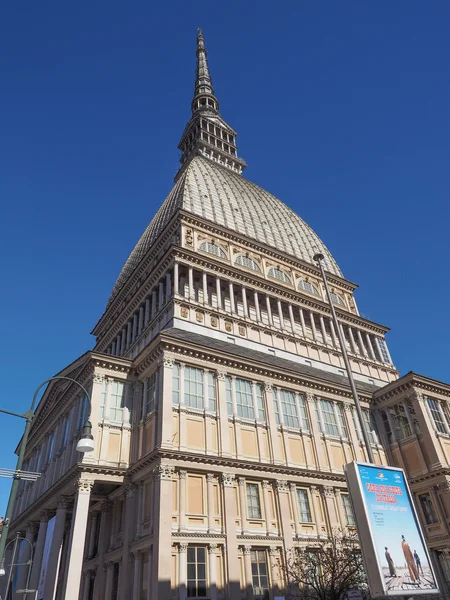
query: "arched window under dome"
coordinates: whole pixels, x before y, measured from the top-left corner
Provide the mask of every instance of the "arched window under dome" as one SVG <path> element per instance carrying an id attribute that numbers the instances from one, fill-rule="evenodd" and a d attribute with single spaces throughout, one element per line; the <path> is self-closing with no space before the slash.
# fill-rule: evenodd
<path id="1" fill-rule="evenodd" d="M 261 269 L 257 262 L 253 259 L 247 256 L 243 255 L 239 255 L 236 259 L 235 261 L 235 265 L 244 267 L 256 272 L 261 272 Z"/>
<path id="2" fill-rule="evenodd" d="M 304 291 L 308 293 L 320 296 L 320 294 L 317 288 L 309 281 L 304 279 L 300 279 L 298 282 L 297 287 L 299 291 Z"/>
<path id="3" fill-rule="evenodd" d="M 204 241 L 199 245 L 199 250 L 216 256 L 222 259 L 227 259 L 227 255 L 223 248 L 214 242 L 208 241 Z"/>
<path id="4" fill-rule="evenodd" d="M 283 271 L 277 267 L 271 267 L 268 272 L 268 276 L 279 280 L 283 282 L 284 283 L 291 284 L 291 281 L 287 274 Z"/>
<path id="5" fill-rule="evenodd" d="M 341 306 L 345 306 L 345 302 L 344 301 L 340 296 L 333 292 L 330 292 L 330 295 L 332 300 L 334 304 Z"/>

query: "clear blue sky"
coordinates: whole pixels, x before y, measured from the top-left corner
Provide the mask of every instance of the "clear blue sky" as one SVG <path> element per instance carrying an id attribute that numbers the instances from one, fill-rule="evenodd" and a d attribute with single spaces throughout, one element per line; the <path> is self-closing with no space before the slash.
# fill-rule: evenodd
<path id="1" fill-rule="evenodd" d="M 78 3 L 52 1 L 3 4 L 0 18 L 1 102 L 0 171 L 2 293 L 0 297 L 2 321 L 1 365 L 3 373 L 0 406 L 25 411 L 37 385 L 93 346 L 90 331 L 102 313 L 118 272 L 140 235 L 171 188 L 178 158 L 177 144 L 190 113 L 194 74 L 196 27 L 203 26 L 215 88 L 224 118 L 238 131 L 239 152 L 249 164 L 245 175 L 282 199 L 311 225 L 330 248 L 347 278 L 361 284 L 356 296 L 362 314 L 393 328 L 387 337 L 394 361 L 403 374 L 410 369 L 448 382 L 449 209 L 450 3 L 442 1 L 320 2 L 166 2 L 94 0 Z M 2 415 L 1 467 L 14 465 L 13 451 L 23 428 L 21 420 Z M 0 515 L 10 483 L 0 484 Z"/>

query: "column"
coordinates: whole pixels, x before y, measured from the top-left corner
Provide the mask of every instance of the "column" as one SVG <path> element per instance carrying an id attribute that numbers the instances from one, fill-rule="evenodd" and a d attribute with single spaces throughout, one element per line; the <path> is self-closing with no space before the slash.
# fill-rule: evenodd
<path id="1" fill-rule="evenodd" d="M 314 396 L 311 392 L 307 392 L 306 397 L 307 401 L 306 406 L 308 410 L 308 416 L 309 422 L 311 426 L 311 431 L 313 435 L 313 443 L 316 455 L 317 466 L 318 470 L 322 470 L 325 466 L 326 467 L 324 454 L 322 444 L 322 437 L 319 428 L 316 415 L 314 400 Z"/>
<path id="2" fill-rule="evenodd" d="M 164 284 L 162 280 L 159 282 L 158 289 L 158 307 L 159 311 L 161 311 L 163 307 L 164 303 Z"/>
<path id="3" fill-rule="evenodd" d="M 348 325 L 348 330 L 350 342 L 352 350 L 355 354 L 358 354 L 358 348 L 355 341 L 352 328 L 349 326 Z"/>
<path id="4" fill-rule="evenodd" d="M 77 483 L 77 491 L 75 499 L 75 505 L 72 520 L 72 527 L 69 550 L 69 556 L 65 600 L 78 600 L 79 596 L 81 575 L 83 559 L 83 551 L 85 543 L 87 521 L 89 510 L 90 495 L 94 484 L 94 480 L 80 478 Z"/>
<path id="5" fill-rule="evenodd" d="M 336 514 L 335 503 L 335 499 L 334 490 L 332 486 L 322 486 L 322 494 L 324 498 L 325 504 L 326 519 L 328 526 L 328 531 L 330 532 L 337 526 L 339 526 L 338 518 Z"/>
<path id="6" fill-rule="evenodd" d="M 178 548 L 179 556 L 179 600 L 186 600 L 187 596 L 187 552 L 188 544 L 184 542 L 180 543 Z"/>
<path id="7" fill-rule="evenodd" d="M 137 484 L 138 488 L 137 493 L 138 502 L 137 500 L 137 517 L 135 521 L 136 525 L 134 539 L 139 539 L 141 535 L 142 523 L 144 519 L 144 482 L 142 481 Z"/>
<path id="8" fill-rule="evenodd" d="M 203 299 L 203 303 L 205 304 L 209 304 L 208 297 L 207 275 L 207 273 L 205 272 L 203 272 L 202 275 Z"/>
<path id="9" fill-rule="evenodd" d="M 105 599 L 109 599 L 112 598 L 113 584 L 114 562 L 108 562 L 104 567 L 106 570 L 106 578 Z"/>
<path id="10" fill-rule="evenodd" d="M 247 600 L 253 600 L 252 572 L 251 557 L 251 545 L 247 545 L 243 547 L 244 561 L 245 582 L 246 592 L 246 596 Z"/>
<path id="11" fill-rule="evenodd" d="M 138 324 L 138 313 L 135 313 L 133 316 L 132 327 L 132 342 L 134 342 L 137 336 Z"/>
<path id="12" fill-rule="evenodd" d="M 221 281 L 219 276 L 216 276 L 216 290 L 217 302 L 217 306 L 218 308 L 222 308 L 221 288 Z"/>
<path id="13" fill-rule="evenodd" d="M 144 324 L 144 320 L 145 306 L 143 305 L 141 305 L 139 309 L 138 329 L 138 335 L 140 335 L 143 329 Z"/>
<path id="14" fill-rule="evenodd" d="M 137 485 L 130 483 L 125 490 L 124 522 L 123 526 L 122 557 L 122 564 L 120 569 L 119 586 L 118 598 L 124 598 L 128 596 L 130 575 L 129 568 L 129 546 L 130 542 L 133 538 L 132 533 L 132 527 L 135 523 L 136 519 L 136 511 L 135 500 L 137 489 Z"/>
<path id="15" fill-rule="evenodd" d="M 247 299 L 246 290 L 245 286 L 242 286 L 241 289 L 243 305 L 244 317 L 248 317 L 249 316 Z"/>
<path id="16" fill-rule="evenodd" d="M 224 516 L 224 525 L 226 541 L 226 546 L 230 551 L 226 554 L 226 559 L 228 563 L 228 598 L 240 598 L 240 574 L 238 557 L 236 552 L 237 544 L 236 520 L 235 507 L 234 485 L 235 477 L 233 473 L 222 473 L 222 477 L 224 504 L 223 510 Z"/>
<path id="17" fill-rule="evenodd" d="M 239 491 L 240 512 L 241 520 L 241 528 L 243 536 L 247 532 L 247 513 L 246 494 L 245 477 L 238 477 Z"/>
<path id="18" fill-rule="evenodd" d="M 90 522 L 89 538 L 87 556 L 88 559 L 94 557 L 95 540 L 95 536 L 97 529 L 98 512 L 94 512 L 91 517 Z"/>
<path id="19" fill-rule="evenodd" d="M 156 290 L 153 290 L 151 296 L 151 320 L 152 318 L 152 321 L 156 314 Z"/>
<path id="20" fill-rule="evenodd" d="M 335 488 L 334 491 L 338 514 L 341 526 L 343 529 L 347 527 L 347 522 L 343 507 L 341 495 L 341 491 L 339 488 Z"/>
<path id="21" fill-rule="evenodd" d="M 121 334 L 121 350 L 120 354 L 123 355 L 125 351 L 126 343 L 126 328 L 123 328 Z"/>
<path id="22" fill-rule="evenodd" d="M 314 341 L 318 342 L 317 341 L 318 339 L 317 335 L 317 332 L 315 324 L 314 313 L 313 315 L 312 311 L 309 311 L 309 316 L 311 325 L 312 333 Z"/>
<path id="23" fill-rule="evenodd" d="M 263 480 L 262 482 L 263 498 L 263 502 L 264 512 L 266 524 L 266 532 L 268 536 L 272 532 L 271 519 L 271 512 L 269 509 L 270 505 L 269 492 L 270 484 L 268 480 Z"/>
<path id="24" fill-rule="evenodd" d="M 327 334 L 324 319 L 322 315 L 319 315 L 320 322 L 323 339 L 324 344 L 327 344 Z"/>
<path id="25" fill-rule="evenodd" d="M 260 309 L 258 292 L 255 289 L 254 291 L 254 301 L 256 314 L 256 318 L 258 322 L 261 322 L 261 316 Z"/>
<path id="26" fill-rule="evenodd" d="M 133 593 L 132 600 L 140 600 L 140 591 L 141 591 L 140 587 L 142 575 L 142 554 L 140 550 L 133 552 L 134 562 L 133 587 Z"/>
<path id="27" fill-rule="evenodd" d="M 179 530 L 183 532 L 186 528 L 185 523 L 186 525 L 186 480 L 187 470 L 179 470 Z"/>
<path id="28" fill-rule="evenodd" d="M 424 437 L 428 435 L 431 440 L 436 439 L 436 434 L 434 428 L 434 424 L 431 419 L 429 412 L 427 402 L 421 391 L 414 390 L 414 391 L 411 397 L 420 429 Z M 447 464 L 447 459 L 442 449 L 441 445 L 437 443 L 434 443 L 429 445 L 427 449 L 429 454 L 429 469 L 432 470 Z M 389 409 L 387 409 L 386 413 L 390 419 Z"/>
<path id="29" fill-rule="evenodd" d="M 111 518 L 110 511 L 112 504 L 108 499 L 101 501 L 100 510 L 100 522 L 98 546 L 98 555 L 102 561 L 104 556 L 107 552 L 109 547 L 109 532 L 111 528 Z M 94 598 L 100 597 L 100 591 L 102 595 L 105 585 L 106 569 L 99 569 L 94 588 Z"/>
<path id="30" fill-rule="evenodd" d="M 214 502 L 213 491 L 214 473 L 207 473 L 206 480 L 207 478 L 207 495 L 208 517 L 208 533 L 214 532 L 215 528 L 214 521 Z"/>
<path id="31" fill-rule="evenodd" d="M 333 340 L 333 344 L 335 347 L 339 347 L 339 343 L 336 332 L 334 326 L 333 320 L 332 319 L 328 319 L 329 325 L 330 325 L 331 335 Z"/>
<path id="32" fill-rule="evenodd" d="M 292 529 L 291 525 L 289 501 L 289 490 L 287 481 L 283 480 L 277 480 L 276 483 L 278 500 L 280 509 L 279 512 L 281 523 L 282 536 L 284 541 L 284 547 L 285 551 L 289 551 L 292 546 L 293 542 Z"/>
<path id="33" fill-rule="evenodd" d="M 367 358 L 368 358 L 368 353 L 364 344 L 361 332 L 358 328 L 356 331 L 362 354 Z"/>
<path id="34" fill-rule="evenodd" d="M 217 548 L 217 544 L 211 543 L 213 544 L 209 544 L 209 574 L 210 592 L 209 596 L 210 600 L 217 600 L 217 576 L 216 571 L 217 563 L 216 554 Z"/>
<path id="35" fill-rule="evenodd" d="M 189 292 L 189 296 L 190 300 L 195 298 L 194 287 L 193 270 L 193 267 L 189 265 L 188 270 L 188 278 Z"/>
<path id="36" fill-rule="evenodd" d="M 270 326 L 274 325 L 273 324 L 273 321 L 271 307 L 270 297 L 268 296 L 266 296 L 266 305 L 268 317 L 268 321 Z"/>
<path id="37" fill-rule="evenodd" d="M 320 538 L 321 532 L 321 525 L 322 521 L 320 517 L 321 512 L 318 505 L 317 496 L 317 486 L 311 486 L 310 488 L 311 498 L 312 518 L 316 525 L 317 534 Z"/>
<path id="38" fill-rule="evenodd" d="M 279 299 L 277 299 L 277 304 L 278 312 L 280 323 L 280 328 L 283 329 L 284 329 L 284 320 L 282 307 L 281 300 Z"/>
<path id="39" fill-rule="evenodd" d="M 290 302 L 288 305 L 288 309 L 289 315 L 292 331 L 292 333 L 295 333 L 296 331 L 295 326 L 295 322 L 292 304 Z"/>
<path id="40" fill-rule="evenodd" d="M 289 485 L 294 521 L 296 535 L 299 536 L 301 533 L 298 502 L 297 495 L 297 487 L 295 483 L 291 482 L 290 481 Z"/>
<path id="41" fill-rule="evenodd" d="M 365 335 L 366 335 L 367 346 L 369 350 L 370 357 L 374 360 L 377 360 L 374 351 L 371 339 L 370 340 L 370 336 L 367 332 Z"/>
<path id="42" fill-rule="evenodd" d="M 252 393 L 252 397 L 254 412 L 254 417 L 257 422 L 259 420 L 258 415 L 259 414 L 257 398 L 256 389 L 256 385 L 257 385 L 255 381 L 252 381 L 251 384 Z"/>
<path id="43" fill-rule="evenodd" d="M 179 264 L 180 263 L 176 262 L 174 264 L 174 295 L 178 295 L 179 293 Z"/>
<path id="44" fill-rule="evenodd" d="M 230 280 L 229 285 L 230 305 L 231 312 L 234 313 L 235 313 L 235 308 L 234 289 L 233 284 Z"/>
<path id="45" fill-rule="evenodd" d="M 216 379 L 218 390 L 218 414 L 220 437 L 219 450 L 222 456 L 230 456 L 230 443 L 229 426 L 227 405 L 226 396 L 226 373 L 222 371 L 216 371 Z"/>
<path id="46" fill-rule="evenodd" d="M 307 337 L 306 334 L 306 326 L 305 322 L 304 315 L 302 308 L 299 308 L 299 313 L 302 330 L 303 337 Z"/>
<path id="47" fill-rule="evenodd" d="M 48 522 L 48 511 L 43 511 L 41 514 L 37 539 L 35 547 L 30 580 L 29 584 L 31 589 L 37 589 L 39 584 L 40 575 L 46 534 Z"/>
<path id="48" fill-rule="evenodd" d="M 89 600 L 89 595 L 91 580 L 90 572 L 86 570 L 83 574 L 82 581 L 83 579 L 83 585 L 82 600 Z"/>
<path id="49" fill-rule="evenodd" d="M 169 270 L 166 274 L 166 302 L 170 299 L 171 295 L 171 274 Z"/>
<path id="50" fill-rule="evenodd" d="M 154 471 L 154 486 L 155 490 L 154 495 L 154 506 L 153 513 L 154 517 L 153 536 L 153 548 L 152 561 L 149 557 L 149 569 L 155 576 L 151 578 L 151 585 L 149 589 L 149 598 L 171 598 L 171 550 L 170 539 L 168 539 L 168 534 L 170 535 L 172 523 L 172 502 L 167 500 L 172 497 L 172 482 L 174 470 L 173 466 L 166 464 L 160 464 Z"/>
<path id="51" fill-rule="evenodd" d="M 43 597 L 43 598 L 53 600 L 55 592 L 57 578 L 60 554 L 63 540 L 65 523 L 68 505 L 70 500 L 68 497 L 60 497 L 57 504 L 56 516 L 54 528 L 47 567 Z M 83 549 L 81 549 L 81 560 L 83 555 Z M 81 571 L 80 569 L 79 581 L 81 577 Z"/>

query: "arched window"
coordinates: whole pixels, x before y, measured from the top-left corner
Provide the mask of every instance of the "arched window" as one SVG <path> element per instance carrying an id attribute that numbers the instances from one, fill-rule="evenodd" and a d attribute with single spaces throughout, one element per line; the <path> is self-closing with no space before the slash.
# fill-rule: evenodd
<path id="1" fill-rule="evenodd" d="M 255 260 L 249 257 L 244 255 L 241 255 L 236 258 L 235 263 L 236 265 L 244 267 L 256 272 L 261 272 L 260 266 L 258 264 Z"/>
<path id="2" fill-rule="evenodd" d="M 331 300 L 332 298 L 333 303 L 341 306 L 345 306 L 344 300 L 338 295 L 336 293 L 332 292 L 330 292 Z"/>
<path id="3" fill-rule="evenodd" d="M 283 271 L 277 267 L 273 267 L 269 269 L 268 276 L 279 280 L 285 283 L 290 284 L 291 284 L 291 281 L 287 274 Z"/>
<path id="4" fill-rule="evenodd" d="M 225 251 L 217 244 L 213 242 L 209 241 L 205 241 L 200 244 L 199 250 L 216 256 L 223 259 L 227 259 L 227 255 Z"/>
<path id="5" fill-rule="evenodd" d="M 300 279 L 302 280 L 299 280 L 297 286 L 299 291 L 304 291 L 311 294 L 317 295 L 319 296 L 320 294 L 318 290 L 311 282 L 304 279 Z"/>

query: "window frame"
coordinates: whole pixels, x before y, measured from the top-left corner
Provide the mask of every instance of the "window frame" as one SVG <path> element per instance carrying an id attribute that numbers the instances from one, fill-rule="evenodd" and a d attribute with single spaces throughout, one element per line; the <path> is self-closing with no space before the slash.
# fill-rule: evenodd
<path id="1" fill-rule="evenodd" d="M 253 399 L 252 382 L 248 380 L 235 377 L 235 389 L 237 413 L 240 418 L 255 421 L 255 415 Z M 240 388 L 248 385 L 250 390 L 249 390 Z"/>
<path id="2" fill-rule="evenodd" d="M 269 571 L 270 571 L 267 556 L 267 551 L 264 549 L 255 549 L 250 550 L 251 573 L 252 581 L 252 589 L 255 599 L 265 598 L 267 593 L 270 589 L 271 585 Z M 266 578 L 267 587 L 261 585 L 261 578 Z M 264 565 L 265 572 L 261 573 L 261 565 Z M 255 587 L 255 578 L 258 584 Z"/>
<path id="3" fill-rule="evenodd" d="M 421 509 L 426 525 L 434 525 L 440 522 L 431 494 L 427 492 L 418 494 L 418 498 Z M 427 507 L 424 501 L 425 497 L 428 502 Z"/>
<path id="4" fill-rule="evenodd" d="M 253 258 L 242 254 L 237 256 L 234 262 L 235 265 L 241 267 L 245 268 L 253 272 L 260 273 L 262 272 L 261 268 L 257 261 Z M 244 264 L 245 261 L 248 261 L 249 264 Z"/>
<path id="5" fill-rule="evenodd" d="M 291 279 L 284 270 L 283 270 L 278 267 L 273 266 L 268 269 L 268 271 L 267 276 L 272 279 L 277 280 L 288 285 L 292 285 L 292 283 Z"/>
<path id="6" fill-rule="evenodd" d="M 221 245 L 211 240 L 203 240 L 199 245 L 198 250 L 205 253 L 209 254 L 223 260 L 227 260 L 228 258 L 227 252 L 225 250 Z M 217 249 L 217 251 L 211 251 L 211 248 Z"/>
<path id="7" fill-rule="evenodd" d="M 261 493 L 260 486 L 258 482 L 250 481 L 245 481 L 246 495 L 246 508 L 245 508 L 248 521 L 249 520 L 263 520 L 263 515 L 261 501 Z M 249 494 L 249 490 L 255 491 L 255 494 Z M 254 514 L 260 515 L 255 517 Z"/>
<path id="8" fill-rule="evenodd" d="M 320 297 L 321 295 L 318 289 L 313 283 L 308 280 L 307 280 L 303 278 L 297 280 L 297 289 L 298 291 L 308 293 L 308 294 Z M 312 289 L 307 289 L 308 287 Z"/>
<path id="9" fill-rule="evenodd" d="M 195 600 L 201 598 L 207 598 L 208 594 L 208 555 L 206 546 L 188 545 L 187 549 L 186 558 L 186 594 L 187 600 Z M 194 565 L 195 574 L 194 578 L 189 576 L 189 566 Z M 199 565 L 204 565 L 204 577 L 199 577 Z M 199 594 L 199 582 L 204 582 L 204 594 Z M 204 561 L 199 561 L 198 555 L 200 549 L 204 554 Z M 194 582 L 194 594 L 191 594 L 190 582 Z M 194 554 L 194 561 L 190 560 L 190 556 L 193 550 Z"/>
<path id="10" fill-rule="evenodd" d="M 445 419 L 446 419 L 445 414 L 440 405 L 439 400 L 427 396 L 426 399 L 428 409 L 433 421 L 434 428 L 438 433 L 447 434 L 447 431 Z"/>
<path id="11" fill-rule="evenodd" d="M 345 493 L 341 492 L 340 494 L 341 498 L 341 503 L 346 521 L 346 526 L 351 527 L 355 527 L 356 525 L 355 518 L 352 507 L 349 493 Z"/>
<path id="12" fill-rule="evenodd" d="M 300 488 L 296 487 L 297 505 L 297 509 L 300 519 L 300 523 L 313 523 L 310 498 L 309 495 L 309 490 L 306 488 Z M 300 495 L 303 495 L 303 500 L 300 499 Z M 302 510 L 302 504 L 304 505 Z M 306 515 L 306 519 L 303 517 Z"/>

